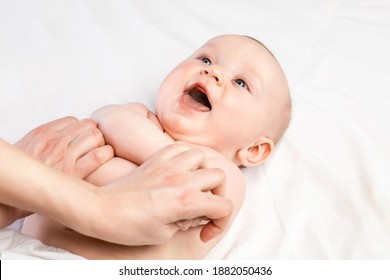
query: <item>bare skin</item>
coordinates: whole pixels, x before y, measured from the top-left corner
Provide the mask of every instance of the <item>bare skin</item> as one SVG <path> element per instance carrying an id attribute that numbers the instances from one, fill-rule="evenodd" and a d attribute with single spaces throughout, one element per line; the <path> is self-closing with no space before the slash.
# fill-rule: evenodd
<path id="1" fill-rule="evenodd" d="M 288 121 L 289 97 L 284 76 L 276 60 L 262 45 L 247 37 L 235 35 L 226 35 L 214 38 L 177 66 L 167 77 L 160 88 L 156 105 L 156 115 L 141 104 L 112 105 L 100 109 L 91 116 L 98 124 L 107 142 L 114 148 L 116 156 L 90 175 L 87 180 L 97 185 L 104 185 L 132 170 L 137 171 L 139 165 L 163 148 L 173 143 L 185 143 L 203 151 L 206 157 L 203 166 L 209 168 L 217 168 L 223 170 L 226 175 L 226 181 L 223 187 L 204 191 L 209 195 L 215 194 L 222 195 L 233 202 L 233 212 L 228 221 L 228 226 L 219 232 L 220 227 L 210 227 L 205 231 L 204 223 L 210 224 L 209 219 L 202 223 L 201 216 L 181 222 L 178 227 L 188 230 L 180 230 L 167 242 L 161 245 L 129 247 L 116 245 L 85 237 L 61 225 L 40 217 L 35 217 L 26 222 L 23 231 L 51 245 L 57 246 L 91 259 L 201 259 L 219 242 L 233 221 L 241 207 L 245 193 L 245 182 L 239 166 L 255 166 L 265 161 L 274 148 L 274 141 L 279 133 L 279 127 L 287 127 L 282 121 Z M 208 236 L 220 233 L 217 238 L 207 242 Z M 212 220 L 214 225 L 227 220 Z"/>
<path id="2" fill-rule="evenodd" d="M 60 224 L 39 215 L 33 215 L 27 219 L 23 228 L 23 232 L 27 234 L 38 238 L 42 241 L 47 244 L 66 249 L 71 252 L 85 257 L 89 259 L 202 259 L 208 252 L 221 239 L 223 234 L 220 234 L 215 238 L 207 242 L 202 241 L 200 237 L 201 235 L 202 226 L 193 227 L 185 231 L 178 230 L 167 243 L 159 245 L 129 246 L 119 245 L 88 237 L 80 234 Z M 226 198 L 232 200 L 234 207 L 232 216 L 235 216 L 239 209 L 243 199 L 244 189 L 244 181 L 241 172 L 237 167 L 219 156 L 215 155 L 214 159 L 210 157 L 206 162 L 208 167 L 217 167 L 234 174 L 235 172 L 238 179 L 235 181 L 227 181 L 225 186 L 233 184 L 239 188 L 230 188 L 225 194 Z M 124 161 L 118 162 L 112 161 L 113 166 L 125 168 Z M 228 226 L 233 221 L 230 218 Z M 106 177 L 105 180 L 111 180 Z M 191 198 L 188 199 L 190 204 Z M 133 167 L 129 166 L 130 170 Z"/>
<path id="3" fill-rule="evenodd" d="M 0 149 L 2 157 L 0 164 L 0 226 L 4 227 L 16 220 L 35 212 L 86 235 L 108 241 L 127 245 L 156 244 L 166 243 L 178 230 L 175 221 L 202 216 L 218 221 L 219 230 L 213 230 L 215 224 L 211 223 L 203 228 L 205 238 L 213 238 L 213 232 L 222 231 L 227 224 L 223 222 L 231 212 L 231 202 L 219 196 L 205 194 L 203 190 L 212 190 L 223 184 L 225 177 L 221 170 L 202 168 L 205 153 L 184 145 L 170 145 L 157 153 L 134 172 L 129 173 L 107 186 L 97 187 L 77 178 L 66 175 L 36 160 L 0 139 Z M 75 118 L 67 117 L 43 125 L 30 132 L 17 143 L 17 147 L 62 171 L 85 177 L 113 156 L 111 147 L 104 146 L 103 138 L 94 121 L 90 120 L 79 121 Z M 190 197 L 193 204 L 184 204 Z M 140 215 L 135 215 L 134 211 L 139 211 Z"/>

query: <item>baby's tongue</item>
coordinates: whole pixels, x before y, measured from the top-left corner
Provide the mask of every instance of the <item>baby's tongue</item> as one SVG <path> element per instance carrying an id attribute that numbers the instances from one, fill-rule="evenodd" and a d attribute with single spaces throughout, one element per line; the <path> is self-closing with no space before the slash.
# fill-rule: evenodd
<path id="1" fill-rule="evenodd" d="M 183 99 L 184 104 L 190 108 L 197 111 L 205 112 L 209 112 L 210 110 L 207 106 L 197 101 L 189 94 L 184 94 Z"/>

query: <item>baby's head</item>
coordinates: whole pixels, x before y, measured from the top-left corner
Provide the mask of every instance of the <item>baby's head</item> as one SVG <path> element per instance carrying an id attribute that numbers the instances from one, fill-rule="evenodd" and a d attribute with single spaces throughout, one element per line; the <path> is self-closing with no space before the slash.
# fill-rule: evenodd
<path id="1" fill-rule="evenodd" d="M 247 36 L 235 35 L 222 35 L 212 39 L 172 70 L 163 82 L 160 88 L 156 105 L 156 113 L 165 131 L 176 140 L 207 146 L 217 150 L 240 166 L 254 166 L 264 161 L 269 155 L 289 124 L 291 112 L 291 102 L 286 78 L 278 62 L 266 47 L 256 40 Z"/>

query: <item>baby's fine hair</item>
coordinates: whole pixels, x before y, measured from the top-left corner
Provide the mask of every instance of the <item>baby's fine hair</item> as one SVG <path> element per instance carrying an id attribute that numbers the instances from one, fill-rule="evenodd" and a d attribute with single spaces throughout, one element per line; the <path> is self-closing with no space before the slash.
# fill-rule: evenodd
<path id="1" fill-rule="evenodd" d="M 285 98 L 280 98 L 280 104 L 275 116 L 274 115 L 267 126 L 270 131 L 268 137 L 276 144 L 284 134 L 290 124 L 292 111 L 292 103 L 290 95 L 287 80 L 284 76 L 286 82 L 286 86 L 282 88 L 280 95 L 284 95 Z M 243 36 L 252 40 L 261 45 L 274 59 L 284 75 L 284 72 L 278 61 L 273 53 L 269 50 L 270 49 L 257 39 L 253 37 L 247 35 L 243 35 Z"/>

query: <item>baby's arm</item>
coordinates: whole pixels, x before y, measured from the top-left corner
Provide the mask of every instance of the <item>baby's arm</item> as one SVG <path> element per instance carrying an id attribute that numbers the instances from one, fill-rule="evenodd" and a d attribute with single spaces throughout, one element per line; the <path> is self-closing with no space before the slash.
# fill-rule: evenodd
<path id="1" fill-rule="evenodd" d="M 86 180 L 98 186 L 107 184 L 119 178 L 124 176 L 146 161 L 153 153 L 166 146 L 174 142 L 169 136 L 165 134 L 156 116 L 146 108 L 143 104 L 135 103 L 129 103 L 122 105 L 109 105 L 101 108 L 94 112 L 91 117 L 97 124 L 104 136 L 106 143 L 112 145 L 116 156 L 107 162 L 91 174 Z"/>
<path id="2" fill-rule="evenodd" d="M 143 104 L 135 103 L 130 103 L 122 105 L 109 105 L 99 109 L 93 113 L 91 117 L 98 123 L 98 127 L 102 132 L 107 143 L 113 146 L 116 155 L 131 161 L 139 165 L 146 161 L 153 153 L 170 144 L 174 143 L 174 140 L 164 133 L 162 128 L 156 116 L 151 112 Z"/>

